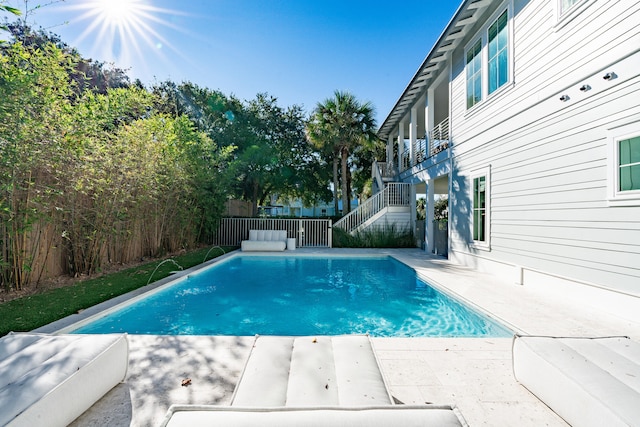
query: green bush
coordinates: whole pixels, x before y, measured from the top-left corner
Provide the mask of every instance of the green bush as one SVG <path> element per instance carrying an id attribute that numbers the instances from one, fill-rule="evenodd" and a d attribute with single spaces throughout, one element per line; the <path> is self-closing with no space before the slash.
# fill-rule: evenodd
<path id="1" fill-rule="evenodd" d="M 333 247 L 352 248 L 412 248 L 416 246 L 412 231 L 405 228 L 398 228 L 393 224 L 385 227 L 366 229 L 362 231 L 358 231 L 353 234 L 348 233 L 344 230 L 339 228 L 333 228 Z"/>

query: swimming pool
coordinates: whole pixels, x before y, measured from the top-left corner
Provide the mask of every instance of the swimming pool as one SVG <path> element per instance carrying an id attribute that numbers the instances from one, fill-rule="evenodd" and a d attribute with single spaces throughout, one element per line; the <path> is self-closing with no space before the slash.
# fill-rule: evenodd
<path id="1" fill-rule="evenodd" d="M 233 257 L 177 280 L 172 285 L 75 330 L 74 333 L 103 333 L 126 332 L 134 334 L 179 335 L 326 335 L 367 333 L 379 337 L 506 337 L 513 333 L 492 319 L 453 299 L 421 280 L 413 269 L 390 257 L 269 257 L 241 255 Z"/>

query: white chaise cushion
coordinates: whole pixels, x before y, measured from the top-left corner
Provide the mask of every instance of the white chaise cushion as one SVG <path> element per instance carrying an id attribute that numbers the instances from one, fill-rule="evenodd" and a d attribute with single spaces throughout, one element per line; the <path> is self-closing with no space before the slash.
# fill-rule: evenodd
<path id="1" fill-rule="evenodd" d="M 249 230 L 249 240 L 245 240 L 241 242 L 241 251 L 285 251 L 287 244 L 287 234 L 286 230 Z"/>
<path id="2" fill-rule="evenodd" d="M 347 335 L 343 336 L 293 337 L 261 336 L 257 337 L 231 401 L 231 406 L 252 407 L 263 407 L 358 406 L 391 405 L 393 401 L 382 374 L 369 337 L 362 335 Z"/>
<path id="3" fill-rule="evenodd" d="M 286 242 L 280 241 L 268 241 L 250 240 L 246 240 L 241 242 L 241 251 L 258 251 L 273 252 L 284 251 L 286 248 Z"/>
<path id="4" fill-rule="evenodd" d="M 254 241 L 281 241 L 286 242 L 287 234 L 286 230 L 249 230 L 249 240 Z"/>
<path id="5" fill-rule="evenodd" d="M 626 337 L 584 338 L 563 338 L 516 335 L 513 342 L 513 368 L 516 379 L 570 424 L 576 426 L 625 426 L 636 425 L 640 419 L 640 345 Z"/>
<path id="6" fill-rule="evenodd" d="M 251 427 L 256 426 L 298 427 L 355 426 L 380 427 L 385 426 L 422 427 L 426 426 L 443 427 L 468 426 L 456 408 L 446 405 L 396 405 L 365 407 L 328 407 L 296 408 L 292 407 L 270 408 L 247 408 L 216 406 L 171 405 L 162 426 L 167 427 L 216 426 Z"/>
<path id="7" fill-rule="evenodd" d="M 0 339 L 0 425 L 17 426 L 66 426 L 91 406 L 112 388 L 125 379 L 128 366 L 128 343 L 126 335 L 66 335 L 16 334 L 12 333 Z"/>

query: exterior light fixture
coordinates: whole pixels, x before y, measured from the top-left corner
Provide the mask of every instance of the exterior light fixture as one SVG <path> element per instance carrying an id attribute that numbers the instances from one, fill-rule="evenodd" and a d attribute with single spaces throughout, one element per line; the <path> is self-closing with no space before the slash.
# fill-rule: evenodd
<path id="1" fill-rule="evenodd" d="M 567 94 L 563 95 L 559 98 L 561 102 L 562 101 L 565 102 L 569 100 L 570 98 Z"/>
<path id="2" fill-rule="evenodd" d="M 618 76 L 613 72 L 607 72 L 603 77 L 604 80 L 609 81 L 614 79 Z"/>
<path id="3" fill-rule="evenodd" d="M 582 85 L 579 89 L 580 91 L 585 92 L 591 89 L 591 87 L 587 84 Z"/>

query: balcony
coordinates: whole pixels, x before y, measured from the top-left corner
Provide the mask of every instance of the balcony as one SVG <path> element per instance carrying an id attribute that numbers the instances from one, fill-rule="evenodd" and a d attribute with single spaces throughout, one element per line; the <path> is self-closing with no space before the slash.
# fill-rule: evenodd
<path id="1" fill-rule="evenodd" d="M 449 147 L 449 117 L 438 124 L 422 138 L 417 139 L 413 147 L 414 158 L 412 162 L 409 149 L 401 153 L 401 167 L 402 171 L 409 169 L 423 162 L 428 158 L 437 154 L 445 150 Z"/>

